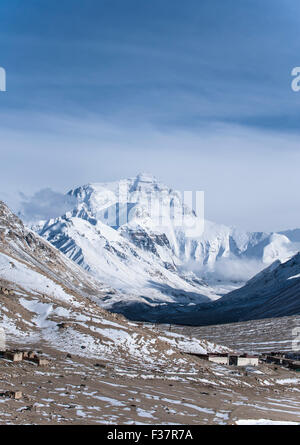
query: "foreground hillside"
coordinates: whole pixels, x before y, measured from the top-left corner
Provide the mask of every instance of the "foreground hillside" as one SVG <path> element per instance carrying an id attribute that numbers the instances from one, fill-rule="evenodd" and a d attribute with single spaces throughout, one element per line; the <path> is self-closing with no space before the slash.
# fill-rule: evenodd
<path id="1" fill-rule="evenodd" d="M 130 362 L 119 367 L 110 361 L 104 362 L 98 359 L 89 359 L 72 353 L 67 355 L 38 342 L 35 347 L 41 349 L 50 361 L 50 365 L 44 368 L 38 368 L 28 362 L 14 363 L 0 360 L 0 392 L 17 388 L 23 392 L 23 396 L 19 401 L 0 397 L 0 424 L 108 424 L 193 425 L 234 424 L 247 422 L 258 423 L 265 419 L 264 423 L 274 422 L 300 424 L 300 380 L 296 374 L 285 370 L 262 366 L 257 370 L 246 370 L 230 369 L 224 366 L 210 365 L 206 361 L 194 359 L 194 372 L 189 374 L 184 373 L 182 368 L 168 372 L 154 370 L 150 373 L 137 375 L 136 370 Z"/>

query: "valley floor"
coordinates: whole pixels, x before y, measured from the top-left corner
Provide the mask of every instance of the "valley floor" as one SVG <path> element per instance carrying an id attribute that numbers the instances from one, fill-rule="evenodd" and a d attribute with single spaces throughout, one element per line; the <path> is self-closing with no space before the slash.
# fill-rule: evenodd
<path id="1" fill-rule="evenodd" d="M 292 351 L 294 346 L 300 348 L 300 316 L 291 316 L 287 317 L 273 318 L 221 325 L 209 326 L 172 326 L 172 332 L 177 332 L 180 334 L 186 335 L 224 345 L 232 349 L 237 350 L 260 353 L 272 351 Z M 164 330 L 166 326 L 160 325 L 160 328 Z"/>
<path id="2" fill-rule="evenodd" d="M 57 351 L 42 343 L 29 346 L 37 350 L 41 349 L 50 361 L 50 365 L 44 368 L 27 362 L 14 363 L 0 359 L 0 392 L 19 389 L 24 395 L 19 401 L 0 396 L 0 424 L 173 424 L 201 425 L 206 424 L 236 424 L 250 419 L 300 423 L 300 375 L 293 372 L 264 365 L 257 370 L 253 369 L 241 370 L 213 364 L 191 357 L 194 361 L 195 372 L 191 375 L 177 373 L 164 375 L 164 372 L 137 373 L 128 362 L 123 365 L 70 355 Z"/>

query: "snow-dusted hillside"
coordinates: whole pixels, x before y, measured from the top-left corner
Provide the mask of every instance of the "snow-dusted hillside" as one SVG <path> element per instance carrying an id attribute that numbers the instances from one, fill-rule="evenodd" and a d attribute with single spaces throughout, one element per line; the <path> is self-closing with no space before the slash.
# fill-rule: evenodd
<path id="1" fill-rule="evenodd" d="M 247 313 L 243 315 L 239 319 L 252 319 L 276 317 L 292 315 L 300 313 L 300 252 L 286 262 L 282 263 L 277 261 L 254 277 L 243 287 L 224 296 L 220 301 L 230 303 L 238 301 L 239 303 L 248 305 Z"/>
<path id="2" fill-rule="evenodd" d="M 168 332 L 163 339 L 149 329 L 127 321 L 124 317 L 109 313 L 99 306 L 99 302 L 108 293 L 116 292 L 93 278 L 77 265 L 40 237 L 24 227 L 22 222 L 0 201 L 0 327 L 4 328 L 8 342 L 22 346 L 42 343 L 61 351 L 70 352 L 83 357 L 95 358 L 116 363 L 130 363 L 137 368 L 144 370 L 156 369 L 160 366 L 167 368 L 177 367 L 180 362 L 182 369 L 190 370 L 193 364 L 180 353 L 188 347 L 189 339 L 181 337 L 179 342 L 171 336 L 168 340 Z M 195 352 L 226 350 L 211 343 L 195 340 L 192 345 Z"/>
<path id="3" fill-rule="evenodd" d="M 58 218 L 34 225 L 35 229 L 43 237 L 96 278 L 108 283 L 122 293 L 122 300 L 118 293 L 107 295 L 103 301 L 104 307 L 122 310 L 126 304 L 135 305 L 133 310 L 138 310 L 138 303 L 144 307 L 164 304 L 179 305 L 197 304 L 215 300 L 228 291 L 243 285 L 250 277 L 277 259 L 286 260 L 296 252 L 294 245 L 285 234 L 269 234 L 261 232 L 248 233 L 206 221 L 202 231 L 202 222 L 193 210 L 189 208 L 180 193 L 169 188 L 150 175 L 141 174 L 133 178 L 110 183 L 87 184 L 70 191 L 68 195 L 77 203 L 72 210 Z"/>

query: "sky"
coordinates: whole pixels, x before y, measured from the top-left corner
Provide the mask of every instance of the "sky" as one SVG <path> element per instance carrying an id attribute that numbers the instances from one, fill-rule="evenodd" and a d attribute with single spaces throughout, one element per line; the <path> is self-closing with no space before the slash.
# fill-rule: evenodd
<path id="1" fill-rule="evenodd" d="M 143 171 L 150 172 L 173 188 L 180 190 L 205 190 L 205 215 L 209 220 L 250 230 L 272 231 L 300 227 L 299 191 L 300 139 L 300 94 L 291 90 L 291 70 L 300 64 L 300 3 L 296 0 L 186 0 L 63 0 L 56 2 L 41 0 L 12 0 L 0 2 L 0 66 L 6 69 L 7 92 L 0 92 L 0 150 L 1 158 L 0 197 L 16 210 L 25 195 L 29 197 L 48 188 L 59 194 L 86 183 L 107 181 L 134 176 Z"/>

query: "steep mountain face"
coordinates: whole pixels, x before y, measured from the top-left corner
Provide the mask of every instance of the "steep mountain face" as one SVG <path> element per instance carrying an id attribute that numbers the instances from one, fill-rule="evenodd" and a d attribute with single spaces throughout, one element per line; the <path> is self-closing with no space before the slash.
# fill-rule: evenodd
<path id="1" fill-rule="evenodd" d="M 41 234 L 56 247 L 69 257 L 79 264 L 90 273 L 97 278 L 107 282 L 127 295 L 127 300 L 134 300 L 143 303 L 175 302 L 187 304 L 193 301 L 201 302 L 209 301 L 208 294 L 214 296 L 214 292 L 202 284 L 194 283 L 193 278 L 190 283 L 178 273 L 174 272 L 175 267 L 168 250 L 163 252 L 164 256 L 158 256 L 149 249 L 138 248 L 119 232 L 105 225 L 99 221 L 94 224 L 80 218 L 74 217 L 70 218 L 60 218 L 42 229 Z M 107 295 L 103 303 L 108 307 L 120 300 L 120 296 L 117 294 Z M 139 236 L 137 231 L 134 236 Z"/>
<path id="2" fill-rule="evenodd" d="M 195 305 L 192 312 L 183 307 L 171 316 L 172 322 L 177 323 L 195 325 L 214 325 L 218 324 L 239 322 L 251 320 L 289 316 L 300 314 L 300 252 L 286 262 L 282 263 L 278 260 L 247 282 L 246 285 L 227 294 L 217 301 L 207 304 Z M 167 315 L 163 310 L 159 313 L 152 310 L 148 317 L 162 321 L 167 320 Z M 127 316 L 133 316 L 129 312 Z"/>
<path id="3" fill-rule="evenodd" d="M 228 304 L 233 304 L 237 302 L 246 307 L 246 313 L 240 313 L 239 320 L 286 316 L 300 314 L 300 252 L 284 263 L 277 261 L 247 282 L 245 286 L 226 295 L 219 301 Z"/>
<path id="4" fill-rule="evenodd" d="M 83 296 L 87 296 L 97 293 L 105 295 L 112 288 L 103 285 L 98 281 L 87 275 L 82 269 L 62 255 L 58 254 L 57 250 L 51 245 L 32 231 L 25 227 L 21 220 L 14 215 L 3 202 L 0 201 L 0 244 L 1 254 L 15 259 L 25 264 L 39 273 L 44 273 L 50 276 L 54 280 L 75 291 L 79 289 Z"/>
<path id="5" fill-rule="evenodd" d="M 181 193 L 172 189 L 161 183 L 154 177 L 150 175 L 141 174 L 137 177 L 110 183 L 91 184 L 74 189 L 69 192 L 69 196 L 76 199 L 77 204 L 72 212 L 72 216 L 87 220 L 94 225 L 98 220 L 117 230 L 137 246 L 145 250 L 150 250 L 158 256 L 163 256 L 164 251 L 168 253 L 177 265 L 190 261 L 194 261 L 201 266 L 213 267 L 216 261 L 231 255 L 255 258 L 259 259 L 265 264 L 269 264 L 277 259 L 286 259 L 291 249 L 289 237 L 284 234 L 271 234 L 260 232 L 246 233 L 233 228 L 217 224 L 206 220 L 202 231 L 202 225 L 196 214 L 185 201 Z M 181 217 L 185 214 L 186 220 Z"/>
<path id="6" fill-rule="evenodd" d="M 36 234 L 24 227 L 22 222 L 0 201 L 0 327 L 5 330 L 8 345 L 13 344 L 21 347 L 33 345 L 39 347 L 46 345 L 59 351 L 71 352 L 79 356 L 99 359 L 113 363 L 117 366 L 131 365 L 143 372 L 157 369 L 161 366 L 172 369 L 179 360 L 188 373 L 194 365 L 188 358 L 184 358 L 180 351 L 189 350 L 189 343 L 185 337 L 174 338 L 166 333 L 164 337 L 158 337 L 155 332 L 127 321 L 123 316 L 109 313 L 100 307 L 99 303 L 105 295 L 116 291 L 94 279 L 80 267 Z M 201 353 L 207 350 L 227 350 L 211 343 L 194 340 L 192 350 Z"/>
<path id="7" fill-rule="evenodd" d="M 160 183 L 150 175 L 141 174 L 134 178 L 108 183 L 90 184 L 71 190 L 68 194 L 76 203 L 72 211 L 60 217 L 34 226 L 38 233 L 97 279 L 108 283 L 122 293 L 122 299 L 118 293 L 105 296 L 102 302 L 104 307 L 119 311 L 123 310 L 127 303 L 132 305 L 133 311 L 147 311 L 149 306 L 166 305 L 185 305 L 198 304 L 217 299 L 226 292 L 244 284 L 244 278 L 228 278 L 215 280 L 215 267 L 231 259 L 238 259 L 245 262 L 250 259 L 256 261 L 256 267 L 252 275 L 277 259 L 284 260 L 290 257 L 294 252 L 292 243 L 285 234 L 247 233 L 206 221 L 202 231 L 202 221 L 188 205 L 181 194 Z"/>
<path id="8" fill-rule="evenodd" d="M 173 303 L 188 304 L 194 302 L 202 302 L 217 298 L 216 293 L 193 273 L 184 271 L 182 259 L 186 252 L 184 233 L 180 233 L 173 224 L 169 214 L 171 205 L 173 214 L 178 215 L 183 212 L 198 223 L 196 216 L 179 201 L 179 195 L 150 178 L 140 176 L 134 179 L 108 184 L 95 184 L 82 187 L 71 191 L 69 195 L 76 198 L 77 204 L 73 211 L 57 219 L 48 221 L 39 229 L 39 233 L 56 247 L 96 277 L 107 282 L 128 295 L 128 299 L 148 304 Z M 106 298 L 105 305 L 111 308 L 116 302 L 116 298 Z M 165 220 L 162 227 L 161 219 Z"/>

